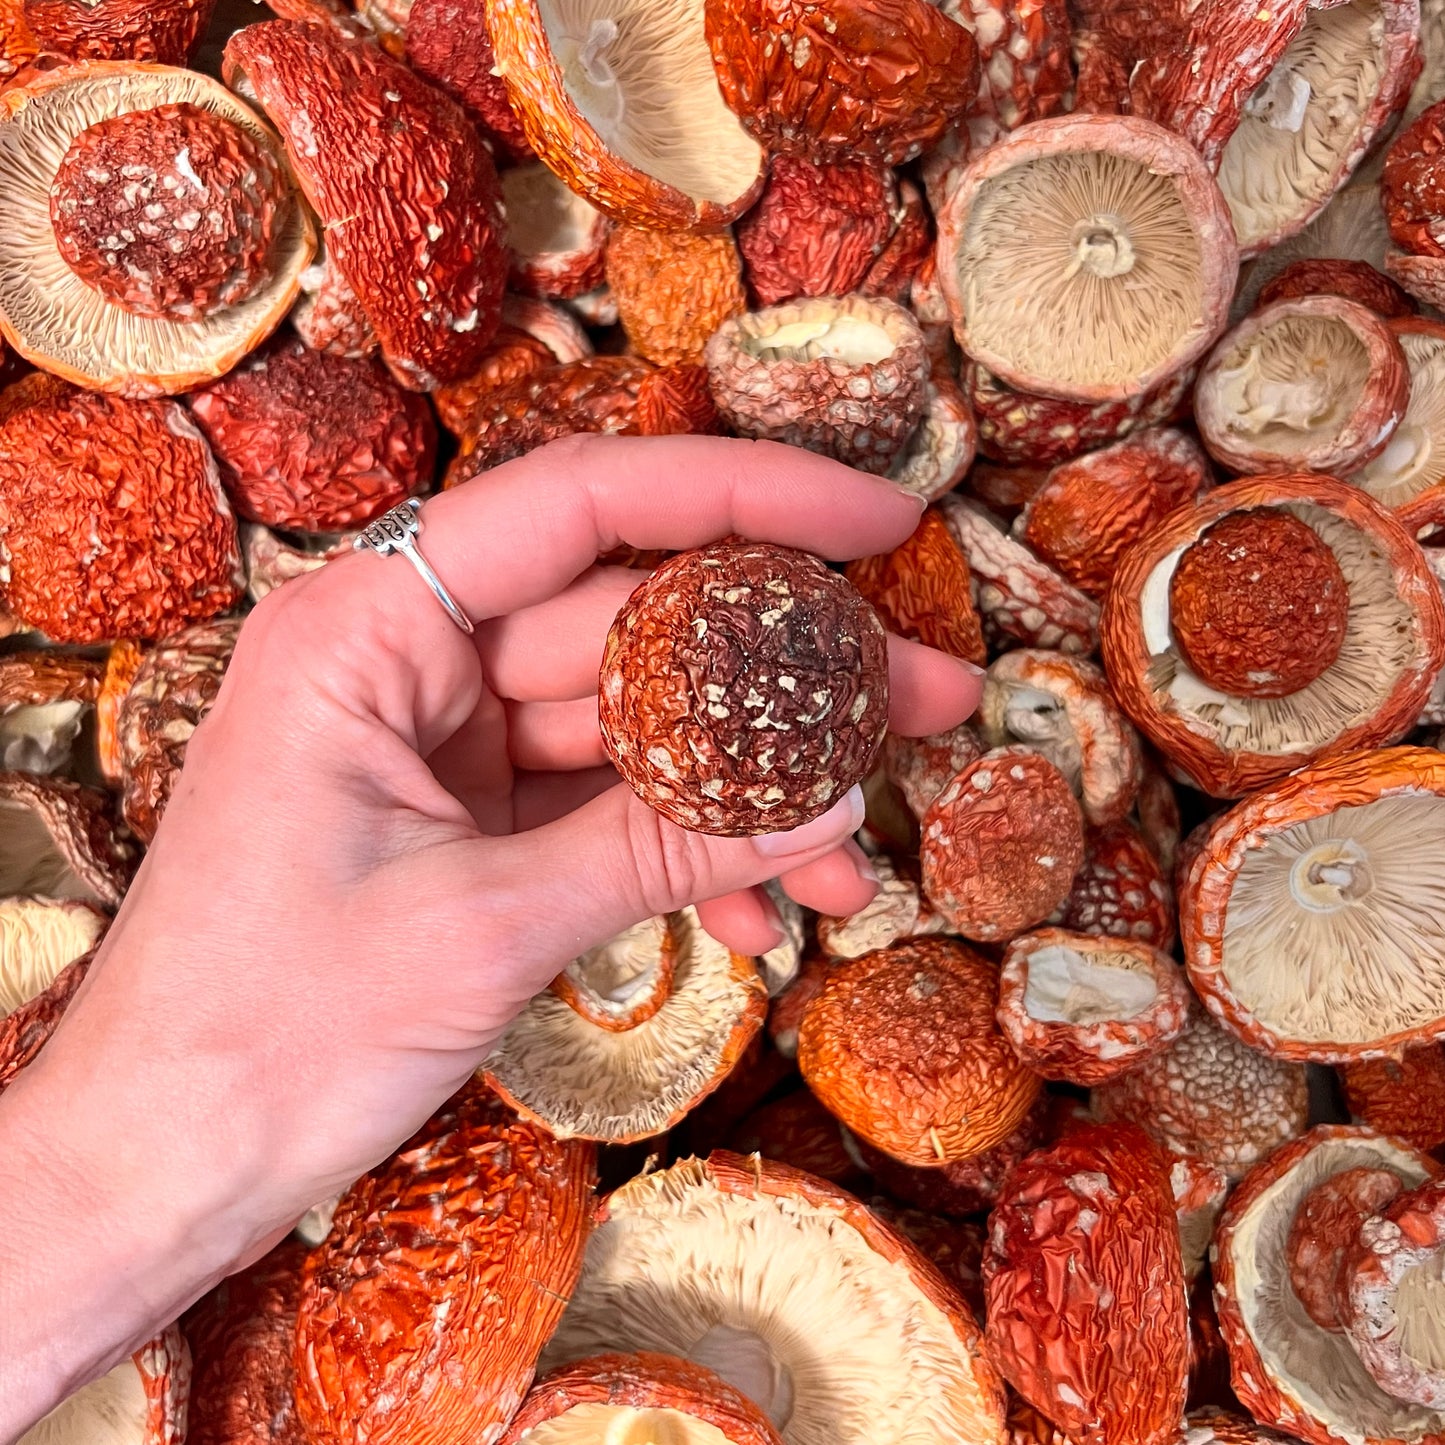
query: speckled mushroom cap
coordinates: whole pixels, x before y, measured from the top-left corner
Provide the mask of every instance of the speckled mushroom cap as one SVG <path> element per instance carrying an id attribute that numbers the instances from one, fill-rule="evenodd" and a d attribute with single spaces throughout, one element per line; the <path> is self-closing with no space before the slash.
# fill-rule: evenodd
<path id="1" fill-rule="evenodd" d="M 601 1203 L 577 1290 L 541 1362 L 546 1368 L 609 1349 L 673 1352 L 715 1371 L 763 1409 L 787 1445 L 866 1445 L 883 1435 L 907 1445 L 1003 1445 L 1003 1392 L 967 1305 L 933 1265 L 850 1196 L 812 1176 L 760 1158 L 718 1153 L 633 1179 Z"/>
<path id="2" fill-rule="evenodd" d="M 301 187 L 321 222 L 327 259 L 343 276 L 377 335 L 384 359 L 401 384 L 419 391 L 470 373 L 497 328 L 507 270 L 500 185 L 483 141 L 457 105 L 373 44 L 348 37 L 332 26 L 277 19 L 238 31 L 226 45 L 224 73 L 228 84 L 255 97 L 277 125 Z"/>
<path id="3" fill-rule="evenodd" d="M 1201 157 L 1185 140 L 1147 121 L 1122 116 L 1082 115 L 1035 121 L 980 153 L 964 170 L 938 217 L 938 271 L 959 344 L 970 357 L 1013 386 L 1049 396 L 1100 403 L 1148 392 L 1203 354 L 1225 324 L 1238 269 L 1237 251 L 1225 201 Z"/>
<path id="4" fill-rule="evenodd" d="M 798 1066 L 807 1085 L 850 1130 L 901 1162 L 924 1166 L 942 1164 L 984 1152 L 1007 1137 L 1025 1116 L 1042 1088 L 1040 1077 L 1021 1065 L 998 1028 L 993 1014 L 998 975 L 993 965 L 963 944 L 944 938 L 916 938 L 827 969 L 820 993 L 808 1006 L 798 1035 Z"/>
<path id="5" fill-rule="evenodd" d="M 1213 822 L 1184 876 L 1180 894 L 1182 944 L 1193 985 L 1213 1013 L 1246 1043 L 1282 1058 L 1334 1062 L 1384 1056 L 1445 1035 L 1445 899 L 1436 899 L 1440 884 L 1431 863 L 1437 834 L 1445 838 L 1445 754 L 1428 749 L 1403 748 L 1349 754 L 1300 771 L 1238 805 Z"/>
<path id="6" fill-rule="evenodd" d="M 1219 1165 L 1236 1180 L 1273 1150 L 1305 1129 L 1308 1116 L 1308 1094 L 1305 1068 L 1255 1052 L 1218 1027 L 1200 1007 L 1192 1007 L 1185 1029 L 1168 1048 L 1143 1062 L 1136 1070 L 1095 1088 L 1090 1098 L 1095 1116 L 1105 1120 L 1123 1119 L 1136 1123 L 1172 1153 L 1194 1155 Z"/>
<path id="7" fill-rule="evenodd" d="M 1401 421 L 1382 452 L 1363 467 L 1351 480 L 1385 506 L 1397 509 L 1445 482 L 1445 324 L 1420 317 L 1410 316 L 1390 320 L 1388 326 L 1404 354 L 1409 373 L 1409 398 Z"/>
<path id="8" fill-rule="evenodd" d="M 0 1018 L 6 1015 L 50 986 L 63 969 L 88 952 L 97 943 L 106 926 L 106 917 L 96 906 L 82 899 L 67 900 L 25 895 L 0 898 Z"/>
<path id="9" fill-rule="evenodd" d="M 644 16 L 617 0 L 498 0 L 486 11 L 497 64 L 522 127 L 537 155 L 574 190 L 619 221 L 665 229 L 721 229 L 748 209 L 761 191 L 766 172 L 766 156 L 725 103 L 715 75 L 704 27 L 704 0 L 687 0 Z"/>
<path id="10" fill-rule="evenodd" d="M 180 392 L 224 374 L 280 324 L 298 294 L 301 276 L 315 251 L 315 233 L 302 205 L 287 205 L 273 244 L 271 278 L 246 299 L 202 317 L 180 320 L 134 315 L 87 284 L 62 259 L 51 220 L 50 187 L 68 150 L 82 130 L 112 117 L 171 104 L 192 104 L 238 127 L 250 141 L 274 154 L 275 165 L 288 175 L 277 137 L 246 105 L 216 81 L 195 72 L 154 65 L 96 61 L 59 68 L 5 94 L 0 109 L 0 334 L 28 360 L 79 385 L 138 397 Z"/>
<path id="11" fill-rule="evenodd" d="M 1018 1058 L 1041 1076 L 1091 1087 L 1131 1070 L 1145 1059 L 1167 1048 L 1186 1026 L 1190 995 L 1183 971 L 1167 955 L 1147 944 L 1048 928 L 1027 934 L 1011 942 L 1000 967 L 997 1020 Z"/>
<path id="12" fill-rule="evenodd" d="M 677 555 L 661 565 L 630 597 L 609 632 L 601 668 L 600 717 L 609 756 L 629 786 L 673 823 L 694 830 L 733 837 L 794 828 L 820 815 L 872 770 L 886 730 L 888 687 L 886 635 L 881 622 L 848 582 L 812 556 L 765 543 L 721 543 Z"/>
<path id="13" fill-rule="evenodd" d="M 1205 445 L 1216 460 L 1236 473 L 1290 473 L 1309 471 L 1348 476 L 1383 452 L 1404 414 L 1412 390 L 1405 355 L 1389 323 L 1359 303 L 1334 295 L 1316 295 L 1275 301 L 1252 314 L 1224 336 L 1201 368 L 1195 388 L 1195 417 Z"/>
<path id="14" fill-rule="evenodd" d="M 592 1203 L 593 1151 L 589 1144 L 561 1142 L 517 1117 L 475 1081 L 450 1100 L 399 1151 L 353 1185 L 337 1208 L 327 1240 L 307 1258 L 296 1330 L 297 1408 L 307 1439 L 318 1445 L 351 1445 L 359 1439 L 496 1439 L 522 1400 L 542 1348 L 560 1317 L 580 1270 Z"/>
<path id="15" fill-rule="evenodd" d="M 706 935 L 692 909 L 643 922 L 570 965 L 553 989 L 531 1000 L 482 1065 L 490 1082 L 512 1106 L 559 1138 L 586 1138 L 621 1143 L 662 1134 L 721 1083 L 761 1027 L 766 1009 L 766 988 L 752 959 L 733 953 Z"/>
<path id="16" fill-rule="evenodd" d="M 532 1388 L 502 1439 L 502 1445 L 574 1445 L 583 1438 L 626 1438 L 635 1430 L 660 1433 L 677 1445 L 780 1445 L 780 1437 L 758 1406 L 713 1371 L 684 1358 L 648 1352 L 598 1355 L 554 1370 Z"/>
<path id="17" fill-rule="evenodd" d="M 1364 1128 L 1325 1125 L 1278 1150 L 1252 1169 L 1230 1198 L 1216 1232 L 1213 1260 L 1216 1311 L 1230 1357 L 1233 1388 L 1254 1417 L 1312 1445 L 1339 1445 L 1344 1439 L 1367 1445 L 1438 1445 L 1445 1436 L 1445 1415 L 1390 1398 L 1369 1376 L 1343 1333 L 1324 1330 L 1311 1319 L 1291 1284 L 1286 1243 L 1298 1208 L 1310 1192 L 1331 1176 L 1355 1168 L 1388 1169 L 1412 1188 L 1439 1171 L 1433 1160 L 1394 1139 Z"/>
<path id="18" fill-rule="evenodd" d="M 83 900 L 110 910 L 118 907 L 138 861 L 138 851 L 128 834 L 116 824 L 110 796 L 64 779 L 20 772 L 0 773 L 0 897 L 36 893 L 50 898 Z"/>
<path id="19" fill-rule="evenodd" d="M 1321 756 L 1394 741 L 1413 725 L 1445 657 L 1445 612 L 1439 588 L 1420 549 L 1395 519 L 1359 489 L 1328 477 L 1300 476 L 1243 480 L 1214 490 L 1192 507 L 1176 511 L 1125 554 L 1106 600 L 1101 635 L 1103 661 L 1115 695 L 1140 730 L 1165 754 L 1177 775 L 1214 796 L 1234 797 L 1266 785 Z M 1332 551 L 1349 587 L 1349 605 L 1338 657 L 1313 683 L 1282 698 L 1235 698 L 1208 687 L 1189 670 L 1173 639 L 1169 606 L 1170 582 L 1185 550 L 1214 523 L 1229 514 L 1275 507 L 1308 524 Z"/>
<path id="20" fill-rule="evenodd" d="M 821 452 L 866 471 L 887 472 L 922 415 L 930 366 L 922 334 L 911 313 L 894 302 L 854 293 L 841 297 L 808 297 L 733 317 L 718 327 L 704 349 L 711 391 L 720 412 L 740 435 L 779 441 Z"/>

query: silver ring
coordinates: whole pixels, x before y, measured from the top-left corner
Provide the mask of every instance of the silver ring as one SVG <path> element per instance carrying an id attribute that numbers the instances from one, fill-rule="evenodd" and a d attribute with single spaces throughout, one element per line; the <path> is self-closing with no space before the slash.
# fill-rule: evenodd
<path id="1" fill-rule="evenodd" d="M 418 548 L 415 539 L 422 527 L 418 513 L 422 502 L 413 498 L 389 511 L 363 529 L 354 540 L 353 546 L 356 551 L 370 550 L 382 557 L 397 553 L 406 557 L 457 626 L 468 635 L 474 634 L 474 624 L 461 609 Z"/>

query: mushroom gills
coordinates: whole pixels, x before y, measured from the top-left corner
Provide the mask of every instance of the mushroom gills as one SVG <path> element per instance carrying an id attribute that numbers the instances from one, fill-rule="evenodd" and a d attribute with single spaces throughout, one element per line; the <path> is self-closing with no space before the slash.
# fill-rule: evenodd
<path id="1" fill-rule="evenodd" d="M 149 1408 L 141 1373 L 129 1358 L 107 1374 L 81 1389 L 40 1421 L 18 1441 L 16 1445 L 148 1445 L 147 1421 Z"/>
<path id="2" fill-rule="evenodd" d="M 1028 954 L 1028 976 L 1023 1003 L 1028 1016 L 1040 1022 L 1086 1025 L 1134 1018 L 1148 1010 L 1157 1000 L 1159 990 L 1148 972 L 1099 962 L 1071 948 L 1051 945 Z"/>
<path id="3" fill-rule="evenodd" d="M 663 182 L 695 200 L 727 205 L 749 190 L 758 176 L 760 150 L 725 104 L 715 76 L 704 27 L 703 0 L 672 0 L 664 6 L 641 0 L 538 0 L 537 8 L 572 103 L 612 152 L 632 167 Z"/>

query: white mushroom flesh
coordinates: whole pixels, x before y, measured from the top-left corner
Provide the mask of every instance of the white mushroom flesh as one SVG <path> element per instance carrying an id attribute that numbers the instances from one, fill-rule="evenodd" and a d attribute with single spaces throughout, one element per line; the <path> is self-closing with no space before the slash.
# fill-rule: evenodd
<path id="1" fill-rule="evenodd" d="M 657 1351 L 699 1360 L 756 1400 L 791 1445 L 973 1445 L 996 1438 L 969 1354 L 942 1311 L 914 1283 L 904 1263 L 883 1258 L 839 1214 L 797 1195 L 751 1198 L 718 1190 L 695 1160 L 625 1185 L 588 1241 L 583 1273 L 566 1313 L 538 1368 L 543 1370 L 605 1351 Z"/>
<path id="2" fill-rule="evenodd" d="M 1382 80 L 1383 20 L 1378 0 L 1354 0 L 1331 8 L 1310 8 L 1304 25 L 1271 72 L 1246 102 L 1240 123 L 1224 150 L 1217 179 L 1231 209 L 1241 249 L 1249 250 L 1284 229 L 1298 228 L 1328 199 L 1342 165 L 1357 142 L 1366 112 Z"/>
<path id="3" fill-rule="evenodd" d="M 81 1389 L 20 1437 L 16 1445 L 149 1445 L 150 1435 L 147 1429 L 148 1405 L 141 1373 L 128 1358 L 104 1376 Z"/>
<path id="4" fill-rule="evenodd" d="M 1411 391 L 1405 414 L 1384 452 L 1351 479 L 1387 507 L 1398 507 L 1445 479 L 1445 338 L 1407 332 L 1398 337 L 1409 368 Z"/>
<path id="5" fill-rule="evenodd" d="M 1224 414 L 1224 429 L 1259 450 L 1288 456 L 1328 443 L 1353 420 L 1371 371 L 1368 348 L 1343 319 L 1285 313 L 1272 324 L 1249 335 L 1224 356 L 1210 378 L 1214 400 Z"/>
<path id="6" fill-rule="evenodd" d="M 215 374 L 217 360 L 250 344 L 275 306 L 277 292 L 295 288 L 311 254 L 301 205 L 288 205 L 274 249 L 276 275 L 250 299 L 199 320 L 174 321 L 131 315 L 75 276 L 59 253 L 50 219 L 50 186 L 75 136 L 90 126 L 110 117 L 171 103 L 191 103 L 225 118 L 272 150 L 276 141 L 249 110 L 215 81 L 194 72 L 156 67 L 80 78 L 33 96 L 0 125 L 0 310 L 19 337 L 20 349 L 50 358 L 46 365 L 87 376 L 139 378 Z"/>
<path id="7" fill-rule="evenodd" d="M 1203 300 L 1203 261 L 1198 237 L 1174 180 L 1124 156 L 1101 152 L 1070 152 L 1024 162 L 983 184 L 971 208 L 957 260 L 968 333 L 975 347 L 1009 359 L 1019 370 L 1076 386 L 1113 386 L 1155 369 L 1176 352 L 1182 338 L 1198 328 Z"/>
<path id="8" fill-rule="evenodd" d="M 571 1405 L 565 1413 L 532 1428 L 526 1434 L 528 1445 L 728 1445 L 728 1437 L 718 1426 L 677 1409 L 646 1409 L 597 1403 Z"/>
<path id="9" fill-rule="evenodd" d="M 64 904 L 45 898 L 6 898 L 0 901 L 0 1018 L 44 991 L 67 965 L 86 953 L 95 943 L 104 927 L 104 917 L 94 910 L 77 904 Z"/>
<path id="10" fill-rule="evenodd" d="M 1438 1248 L 1425 1260 L 1408 1268 L 1400 1277 L 1394 1300 L 1401 1353 L 1430 1373 L 1445 1374 L 1445 1248 Z"/>
<path id="11" fill-rule="evenodd" d="M 1223 934 L 1223 974 L 1233 992 L 1255 1016 L 1288 1038 L 1326 1045 L 1363 1043 L 1445 1019 L 1445 875 L 1437 864 L 1445 849 L 1445 797 L 1397 795 L 1307 819 L 1260 839 L 1244 854 L 1228 901 Z"/>
<path id="12" fill-rule="evenodd" d="M 17 803 L 0 803 L 0 896 L 37 894 L 53 898 L 98 901 L 95 892 L 82 881 L 62 854 L 41 818 L 29 808 Z"/>
<path id="13" fill-rule="evenodd" d="M 571 190 L 545 165 L 538 163 L 509 168 L 500 174 L 506 209 L 508 241 L 512 248 L 526 259 L 555 255 L 566 257 L 592 247 L 598 229 L 599 213 L 585 199 Z"/>
<path id="14" fill-rule="evenodd" d="M 534 998 L 504 1035 L 483 1066 L 511 1096 L 533 1111 L 558 1138 L 628 1139 L 659 1134 L 721 1080 L 734 1030 L 760 988 L 756 975 L 739 973 L 728 951 L 703 932 L 692 910 L 670 916 L 677 937 L 678 955 L 670 996 L 653 1015 L 630 1029 L 612 1032 L 590 1022 L 550 991 Z"/>
<path id="15" fill-rule="evenodd" d="M 1030 952 L 1023 1002 L 1027 1015 L 1040 1022 L 1083 1026 L 1138 1017 L 1157 1002 L 1159 988 L 1150 972 L 1128 954 L 1092 956 L 1066 946 L 1050 945 Z"/>
<path id="16" fill-rule="evenodd" d="M 834 313 L 826 303 L 814 303 L 809 309 L 816 313 L 767 331 L 743 330 L 739 344 L 750 355 L 765 361 L 813 361 L 825 358 L 840 359 L 853 366 L 871 365 L 887 359 L 895 350 L 894 341 L 882 325 L 857 315 Z"/>
<path id="17" fill-rule="evenodd" d="M 539 0 L 538 11 L 572 103 L 613 153 L 630 166 L 675 188 L 695 201 L 728 204 L 747 191 L 760 173 L 760 149 L 724 102 L 716 77 L 704 28 L 704 0 L 677 0 L 663 7 L 647 0 Z"/>
<path id="18" fill-rule="evenodd" d="M 1264 1191 L 1238 1223 L 1228 1245 L 1235 1272 L 1235 1298 L 1268 1377 L 1342 1439 L 1359 1442 L 1367 1438 L 1412 1442 L 1445 1430 L 1445 1413 L 1429 1411 L 1392 1399 L 1371 1379 L 1343 1333 L 1325 1331 L 1312 1321 L 1290 1284 L 1287 1242 L 1297 1209 L 1311 1190 L 1326 1179 L 1351 1167 L 1390 1168 L 1412 1188 L 1424 1180 L 1412 1155 L 1380 1138 L 1322 1140 L 1301 1162 Z"/>
<path id="19" fill-rule="evenodd" d="M 1281 508 L 1309 524 L 1332 549 L 1350 588 L 1349 608 L 1339 654 L 1327 670 L 1303 689 L 1278 699 L 1238 698 L 1213 690 L 1191 672 L 1173 645 L 1169 622 L 1169 584 L 1184 548 L 1175 549 L 1157 564 L 1140 593 L 1143 633 L 1151 658 L 1147 680 L 1156 693 L 1167 695 L 1169 709 L 1224 748 L 1267 755 L 1313 751 L 1338 737 L 1340 732 L 1371 717 L 1391 692 L 1402 670 L 1418 664 L 1414 612 L 1399 593 L 1393 564 L 1369 535 L 1321 506 L 1293 502 Z"/>

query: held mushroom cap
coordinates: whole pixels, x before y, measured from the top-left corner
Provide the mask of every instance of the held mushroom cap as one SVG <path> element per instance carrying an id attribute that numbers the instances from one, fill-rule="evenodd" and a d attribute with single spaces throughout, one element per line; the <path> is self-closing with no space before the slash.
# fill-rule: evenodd
<path id="1" fill-rule="evenodd" d="M 1354 1169 L 1389 1170 L 1411 1189 L 1439 1171 L 1431 1159 L 1384 1135 L 1355 1126 L 1321 1126 L 1277 1151 L 1251 1171 L 1231 1196 L 1216 1231 L 1213 1262 L 1217 1318 L 1229 1351 L 1234 1390 L 1254 1417 L 1313 1445 L 1339 1445 L 1343 1439 L 1366 1445 L 1436 1445 L 1445 1435 L 1445 1414 L 1391 1398 L 1370 1378 L 1345 1335 L 1316 1325 L 1292 1286 L 1287 1243 L 1297 1212 L 1314 1189 L 1333 1176 Z"/>
<path id="2" fill-rule="evenodd" d="M 1313 471 L 1347 476 L 1382 453 L 1405 412 L 1410 393 L 1410 374 L 1401 346 L 1384 318 L 1341 296 L 1317 295 L 1277 301 L 1251 314 L 1223 338 L 1202 367 L 1195 388 L 1195 416 L 1206 447 L 1218 462 L 1240 473 Z"/>
<path id="3" fill-rule="evenodd" d="M 608 753 L 621 775 L 643 800 L 682 827 L 732 837 L 792 828 L 822 814 L 874 768 L 886 729 L 888 689 L 886 634 L 876 615 L 843 578 L 809 555 L 769 544 L 721 543 L 681 554 L 661 565 L 631 596 L 609 632 L 601 670 L 601 722 Z"/>
<path id="4" fill-rule="evenodd" d="M 573 962 L 551 991 L 534 997 L 482 1064 L 488 1079 L 506 1101 L 558 1138 L 583 1138 L 623 1143 L 664 1133 L 722 1082 L 761 1027 L 766 1009 L 766 989 L 752 959 L 734 954 L 708 936 L 690 909 L 640 924 Z"/>
<path id="5" fill-rule="evenodd" d="M 1392 741 L 1414 725 L 1445 655 L 1445 611 L 1438 586 L 1420 549 L 1398 522 L 1359 489 L 1328 477 L 1300 476 L 1244 480 L 1215 490 L 1190 507 L 1176 511 L 1125 554 L 1106 599 L 1101 636 L 1104 665 L 1116 697 L 1134 722 L 1187 782 L 1216 796 L 1231 797 L 1262 787 L 1321 756 Z M 1332 552 L 1348 587 L 1349 603 L 1336 657 L 1315 680 L 1286 697 L 1232 696 L 1209 686 L 1190 669 L 1177 643 L 1172 616 L 1172 583 L 1181 561 L 1211 526 L 1234 514 L 1260 511 L 1306 524 Z M 1249 619 L 1276 592 L 1250 589 L 1241 577 L 1230 627 L 1238 630 L 1237 657 L 1248 670 L 1253 642 Z M 1297 623 L 1259 638 L 1283 649 L 1281 656 L 1316 645 L 1318 638 Z M 1270 579 L 1288 588 L 1293 574 L 1275 572 Z"/>
<path id="6" fill-rule="evenodd" d="M 383 357 L 402 384 L 417 391 L 469 374 L 497 328 L 507 268 L 499 181 L 480 137 L 456 104 L 371 43 L 349 38 L 330 26 L 278 20 L 245 27 L 226 44 L 224 72 L 228 83 L 252 92 L 277 125 L 305 195 L 321 220 L 328 262 L 340 270 L 380 341 Z"/>
<path id="7" fill-rule="evenodd" d="M 294 195 L 277 139 L 249 108 L 216 81 L 194 72 L 144 64 L 92 62 L 60 68 L 6 94 L 0 106 L 0 195 L 9 261 L 0 265 L 0 333 L 33 363 L 77 384 L 138 397 L 180 392 L 224 373 L 282 322 L 315 250 L 314 230 Z M 171 219 L 176 234 L 190 243 L 180 252 L 146 242 L 147 253 L 96 251 L 111 260 L 95 275 L 124 279 L 127 300 L 118 300 L 86 279 L 95 268 L 73 269 L 61 242 L 75 238 L 73 221 L 95 203 L 109 207 L 116 227 L 141 226 L 133 214 L 135 189 L 144 192 L 148 206 L 175 206 L 184 200 L 196 170 L 166 169 L 175 145 L 190 154 L 182 136 L 160 157 L 148 153 L 145 136 L 171 112 L 188 117 L 184 128 L 196 131 L 197 164 L 208 168 L 204 153 L 234 150 L 240 178 L 270 176 L 269 187 L 258 178 L 255 202 L 241 200 L 223 169 L 210 178 L 231 190 L 235 227 L 259 226 L 259 264 L 218 282 L 213 305 L 185 314 L 204 293 L 190 267 L 210 231 L 186 213 Z M 129 126 L 136 144 L 120 138 L 84 165 L 84 175 L 67 170 L 73 147 L 89 147 L 97 126 Z M 52 193 L 61 205 L 68 175 L 76 208 L 58 231 L 52 216 Z M 135 163 L 146 174 L 117 191 L 112 166 Z M 132 309 L 144 293 L 172 299 L 150 314 Z M 227 269 L 235 264 L 229 244 L 222 244 L 211 259 Z M 216 142 L 213 148 L 200 145 L 202 130 Z M 140 290 L 130 268 L 145 272 Z"/>
<path id="8" fill-rule="evenodd" d="M 1211 825 L 1185 876 L 1179 897 L 1184 958 L 1196 991 L 1224 1025 L 1253 1047 L 1286 1059 L 1338 1062 L 1383 1056 L 1445 1035 L 1445 900 L 1436 900 L 1437 876 L 1428 863 L 1437 835 L 1445 837 L 1445 754 L 1424 748 L 1400 748 L 1348 754 L 1302 770 L 1231 809 Z"/>
<path id="9" fill-rule="evenodd" d="M 938 271 L 961 348 L 1013 387 L 1077 401 L 1115 401 L 1147 392 L 1190 364 L 1208 348 L 1225 323 L 1237 273 L 1237 252 L 1225 202 L 1203 161 L 1187 142 L 1149 122 L 1125 117 L 1085 115 L 1035 121 L 980 154 L 964 171 L 939 217 Z"/>
<path id="10" fill-rule="evenodd" d="M 486 9 L 498 66 L 523 129 L 538 156 L 575 191 L 618 221 L 662 229 L 719 230 L 747 210 L 763 187 L 767 153 L 750 137 L 722 98 L 704 29 L 704 0 L 684 0 L 645 12 L 613 0 L 569 4 L 559 0 L 495 0 Z"/>
<path id="11" fill-rule="evenodd" d="M 932 1264 L 852 1198 L 820 1180 L 766 1160 L 716 1153 L 706 1160 L 690 1159 L 625 1184 L 600 1205 L 579 1286 L 543 1359 L 544 1366 L 584 1358 L 604 1348 L 672 1352 L 713 1370 L 763 1409 L 787 1445 L 865 1445 L 880 1438 L 940 1445 L 1004 1445 L 1002 1390 L 966 1304 Z"/>

